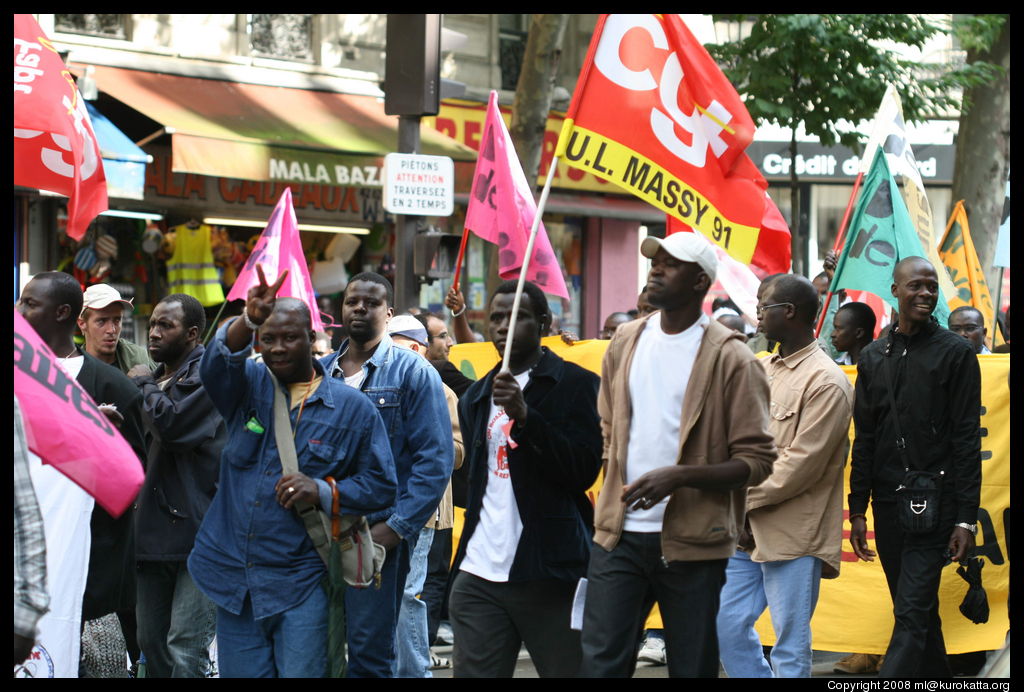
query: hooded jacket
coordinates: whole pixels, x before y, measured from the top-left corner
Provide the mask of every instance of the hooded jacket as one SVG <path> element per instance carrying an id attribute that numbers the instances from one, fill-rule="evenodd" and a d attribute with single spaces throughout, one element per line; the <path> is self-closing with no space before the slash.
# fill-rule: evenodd
<path id="1" fill-rule="evenodd" d="M 675 458 L 664 460 L 668 464 L 709 465 L 739 459 L 749 466 L 749 476 L 742 488 L 724 492 L 685 487 L 673 491 L 665 511 L 661 539 L 663 557 L 668 561 L 696 561 L 728 558 L 735 553 L 738 534 L 744 523 L 746 487 L 758 485 L 770 475 L 777 450 L 768 427 L 770 394 L 764 369 L 745 344 L 738 333 L 712 320 L 705 329 L 680 411 L 680 447 Z M 629 372 L 637 345 L 649 317 L 620 325 L 604 356 L 598 404 L 604 441 L 604 485 L 598 498 L 595 517 L 595 542 L 609 552 L 616 546 L 623 530 L 626 509 L 621 497 L 625 483 L 631 414 Z M 672 363 L 651 363 L 649 367 L 668 368 Z"/>

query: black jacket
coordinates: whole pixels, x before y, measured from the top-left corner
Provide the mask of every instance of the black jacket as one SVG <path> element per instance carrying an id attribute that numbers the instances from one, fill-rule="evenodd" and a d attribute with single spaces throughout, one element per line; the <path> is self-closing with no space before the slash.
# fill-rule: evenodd
<path id="1" fill-rule="evenodd" d="M 858 362 L 854 411 L 855 430 L 850 479 L 849 510 L 851 514 L 866 512 L 869 496 L 875 502 L 893 502 L 895 490 L 905 476 L 904 461 L 896 445 L 897 433 L 893 420 L 886 378 L 891 374 L 899 423 L 906 440 L 907 458 L 915 470 L 944 471 L 943 501 L 956 504 L 956 522 L 976 523 L 980 497 L 981 470 L 980 417 L 980 369 L 973 349 L 967 340 L 943 328 L 933 318 L 922 330 L 909 338 L 895 329 L 863 349 Z"/>
<path id="2" fill-rule="evenodd" d="M 586 493 L 596 479 L 601 467 L 602 439 L 596 404 L 599 380 L 596 375 L 545 350 L 533 371 L 524 392 L 528 412 L 526 426 L 514 425 L 511 436 L 518 446 L 508 452 L 509 472 L 523 528 L 509 576 L 510 583 L 545 579 L 574 581 L 586 574 L 593 523 L 593 506 Z M 459 414 L 469 472 L 468 504 L 462 533 L 452 572 L 456 574 L 470 540 L 478 524 L 489 471 L 486 430 L 493 380 L 501 364 L 473 384 L 459 401 Z"/>
<path id="3" fill-rule="evenodd" d="M 143 420 L 150 440 L 147 458 L 145 483 L 139 495 L 135 530 L 136 556 L 137 560 L 184 561 L 192 549 L 196 533 L 216 491 L 221 453 L 227 438 L 225 423 L 206 393 L 199 376 L 199 365 L 205 348 L 200 344 L 189 355 L 185 363 L 174 373 L 165 391 L 156 382 L 165 374 L 165 366 L 160 363 L 152 375 L 132 378 L 143 396 L 142 406 Z"/>
<path id="4" fill-rule="evenodd" d="M 123 608 L 135 606 L 134 551 L 132 531 L 134 513 L 131 507 L 115 519 L 96 503 L 91 516 L 91 543 L 89 567 L 82 613 L 83 620 L 94 619 Z M 144 437 L 141 420 L 141 397 L 131 381 L 117 368 L 84 353 L 84 363 L 76 380 L 97 404 L 105 403 L 114 404 L 124 419 L 119 431 L 140 458 L 144 458 Z"/>

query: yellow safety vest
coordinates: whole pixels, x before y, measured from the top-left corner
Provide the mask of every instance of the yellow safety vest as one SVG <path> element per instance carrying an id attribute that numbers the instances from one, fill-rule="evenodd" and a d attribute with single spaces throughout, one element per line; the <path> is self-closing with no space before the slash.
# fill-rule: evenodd
<path id="1" fill-rule="evenodd" d="M 214 262 L 212 251 L 210 226 L 204 224 L 193 229 L 184 224 L 171 229 L 176 235 L 174 254 L 167 262 L 169 288 L 171 293 L 183 293 L 194 296 L 205 307 L 216 305 L 224 302 L 225 298 L 222 286 Z"/>

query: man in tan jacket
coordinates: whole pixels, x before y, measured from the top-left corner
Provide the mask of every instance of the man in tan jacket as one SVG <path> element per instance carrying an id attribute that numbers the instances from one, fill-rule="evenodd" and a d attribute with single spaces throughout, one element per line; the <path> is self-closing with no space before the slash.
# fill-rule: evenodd
<path id="1" fill-rule="evenodd" d="M 768 384 L 763 369 L 737 333 L 704 315 L 701 304 L 716 275 L 717 260 L 708 242 L 694 233 L 677 233 L 665 239 L 646 238 L 640 251 L 652 260 L 647 286 L 647 298 L 660 311 L 620 326 L 611 340 L 603 362 L 598 404 L 604 440 L 604 485 L 597 502 L 582 635 L 583 656 L 580 675 L 598 677 L 630 677 L 636 664 L 636 644 L 646 615 L 656 599 L 663 617 L 669 675 L 675 677 L 718 677 L 718 643 L 715 625 L 726 566 L 743 523 L 745 488 L 762 482 L 771 472 L 776 453 L 768 425 Z"/>
<path id="2" fill-rule="evenodd" d="M 778 353 L 762 358 L 771 389 L 770 428 L 779 451 L 772 476 L 747 492 L 747 530 L 741 536 L 740 547 L 729 561 L 717 623 L 721 659 L 728 677 L 810 677 L 812 656 L 810 621 L 817 601 L 820 578 L 838 576 L 842 542 L 843 468 L 849 447 L 849 432 L 854 393 L 847 377 L 814 338 L 814 321 L 819 299 L 813 283 L 799 275 L 786 275 L 776 278 L 766 289 L 756 310 L 765 337 L 779 343 Z M 777 640 L 771 654 L 771 665 L 765 660 L 754 623 L 768 606 Z"/>

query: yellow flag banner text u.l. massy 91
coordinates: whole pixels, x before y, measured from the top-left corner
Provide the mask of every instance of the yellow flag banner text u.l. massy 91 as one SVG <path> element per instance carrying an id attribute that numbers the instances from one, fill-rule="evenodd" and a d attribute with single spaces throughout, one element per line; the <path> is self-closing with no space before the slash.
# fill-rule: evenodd
<path id="1" fill-rule="evenodd" d="M 951 565 L 944 568 L 940 586 L 940 614 L 947 651 L 953 653 L 1001 649 L 1009 629 L 1008 606 L 1010 569 L 1007 540 L 1010 505 L 1010 433 L 1009 354 L 978 355 L 982 378 L 982 481 L 976 553 L 983 558 L 982 583 L 988 598 L 990 613 L 988 623 L 974 625 L 957 610 L 969 587 Z M 820 595 L 812 622 L 813 646 L 816 650 L 884 654 L 893 628 L 892 604 L 880 562 L 858 562 L 849 545 L 849 523 L 844 519 L 843 558 L 839 578 L 821 581 Z M 483 377 L 501 358 L 492 343 L 460 344 L 451 349 L 450 360 L 465 373 L 474 378 Z M 556 337 L 548 337 L 541 342 L 563 358 L 598 373 L 607 341 L 586 339 L 569 346 Z M 755 626 L 765 646 L 774 644 L 775 638 L 767 610 Z M 462 510 L 457 508 L 453 541 L 456 547 L 462 526 Z M 873 516 L 868 512 L 868 546 L 874 550 Z M 646 626 L 661 627 L 656 606 Z M 845 468 L 844 498 L 849 490 L 849 461 Z M 844 370 L 854 383 L 857 367 L 845 366 Z M 588 493 L 593 501 L 600 488 L 601 478 Z M 854 431 L 851 421 L 851 445 Z"/>

